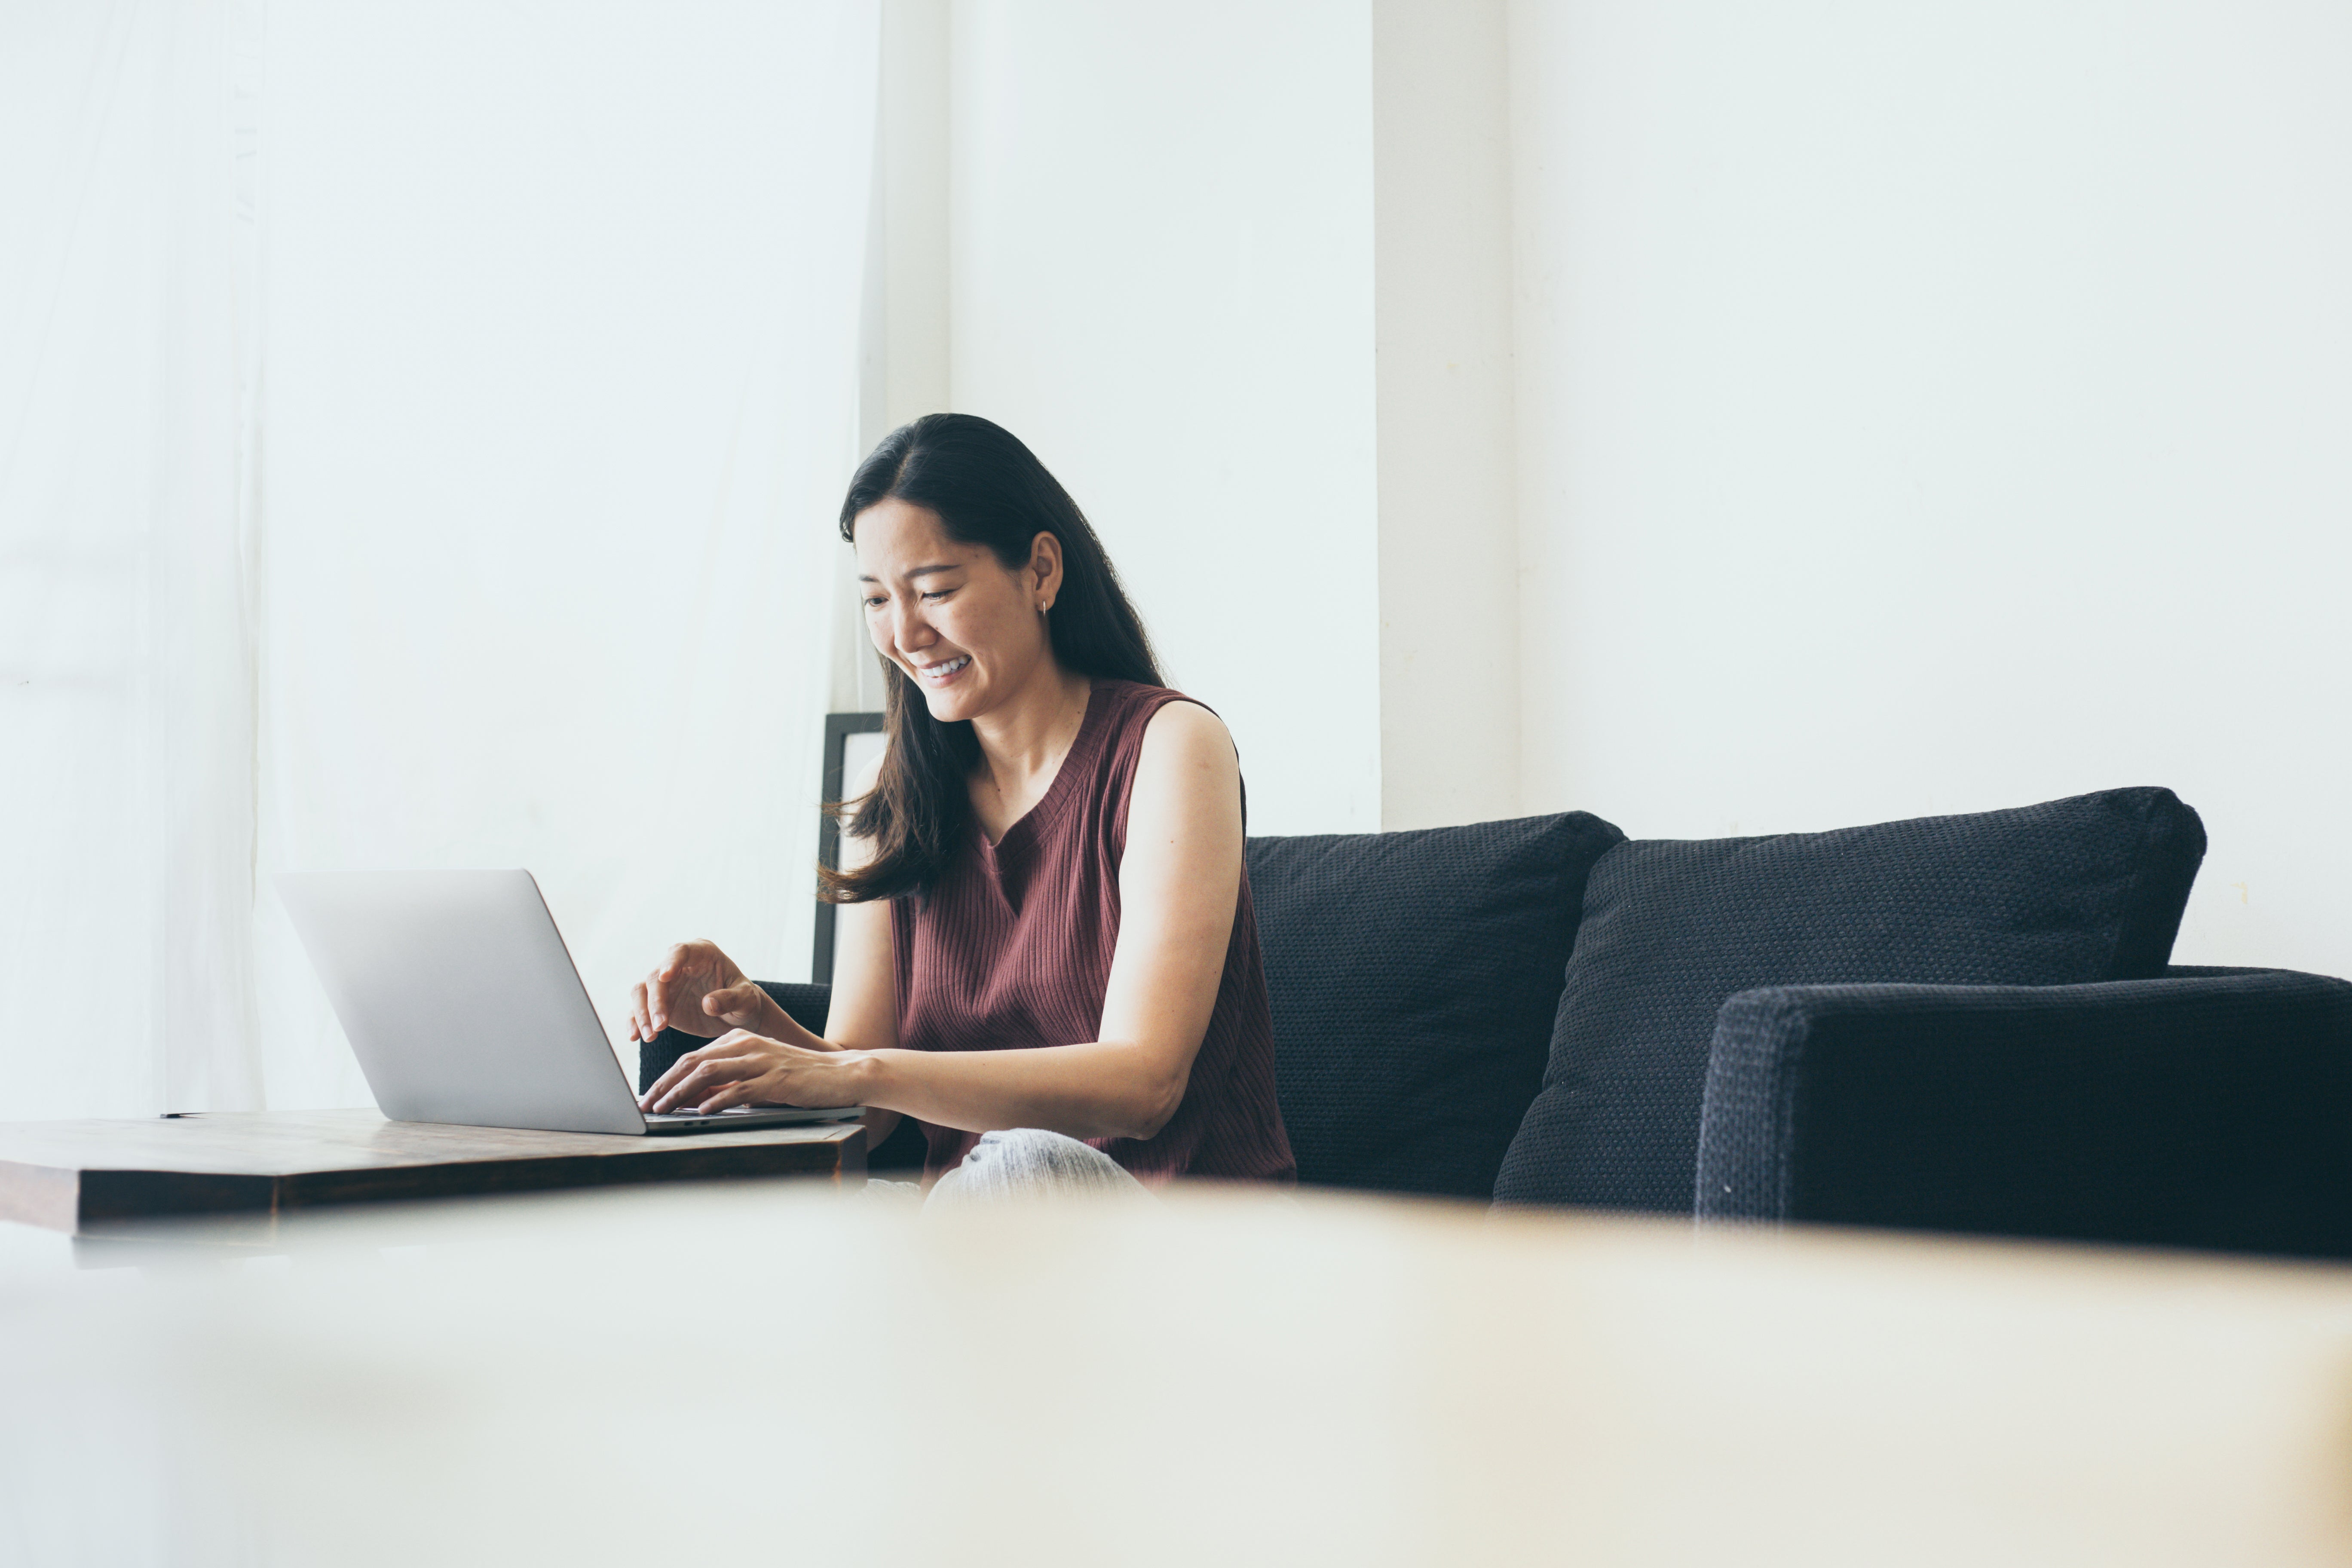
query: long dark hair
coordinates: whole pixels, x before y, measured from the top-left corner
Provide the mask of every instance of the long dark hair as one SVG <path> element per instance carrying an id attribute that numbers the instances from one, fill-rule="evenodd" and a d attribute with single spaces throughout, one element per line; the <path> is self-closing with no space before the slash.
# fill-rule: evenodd
<path id="1" fill-rule="evenodd" d="M 1095 532 L 1072 498 L 1019 438 L 987 419 L 942 412 L 919 418 L 888 434 L 856 469 L 839 514 L 840 536 L 853 543 L 857 515 L 892 497 L 936 512 L 950 540 L 986 547 L 1008 571 L 1028 563 L 1037 532 L 1051 532 L 1060 543 L 1065 578 L 1046 621 L 1052 656 L 1064 669 L 1089 677 L 1163 685 L 1147 635 Z M 877 785 L 845 824 L 850 836 L 877 841 L 877 852 L 864 867 L 845 872 L 820 866 L 820 897 L 835 903 L 864 902 L 925 889 L 944 871 L 971 821 L 968 781 L 982 757 L 971 722 L 934 720 L 919 689 L 897 664 L 885 658 L 887 747 Z"/>

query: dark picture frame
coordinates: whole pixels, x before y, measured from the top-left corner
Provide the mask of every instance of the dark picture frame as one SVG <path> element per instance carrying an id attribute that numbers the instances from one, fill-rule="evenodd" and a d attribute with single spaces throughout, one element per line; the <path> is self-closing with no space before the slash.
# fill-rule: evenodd
<path id="1" fill-rule="evenodd" d="M 852 734 L 881 732 L 885 716 L 879 712 L 828 712 L 824 719 L 821 815 L 818 847 L 820 861 L 829 868 L 839 869 L 840 827 L 833 815 L 822 805 L 839 801 L 845 785 L 845 763 L 847 737 Z M 819 900 L 816 904 L 811 975 L 814 984 L 830 984 L 833 973 L 836 906 Z"/>

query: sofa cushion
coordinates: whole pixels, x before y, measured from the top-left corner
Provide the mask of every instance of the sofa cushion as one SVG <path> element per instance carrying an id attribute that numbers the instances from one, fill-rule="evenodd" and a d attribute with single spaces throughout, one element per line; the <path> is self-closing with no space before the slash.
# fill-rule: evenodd
<path id="1" fill-rule="evenodd" d="M 1846 983 L 2042 985 L 2160 976 L 2206 840 L 2198 816 L 2165 789 L 2113 790 L 2009 811 L 1905 821 L 1818 834 L 1702 841 L 1636 840 L 1614 847 L 1594 868 L 1555 1024 L 1542 1087 L 1510 1145 L 1493 1193 L 1497 1203 L 1690 1212 L 1708 1049 L 1718 1009 L 1732 994 L 1759 987 Z"/>
<path id="2" fill-rule="evenodd" d="M 1279 1101 L 1303 1183 L 1486 1198 L 1501 1157 L 1542 1077 L 1554 1013 L 1590 867 L 1623 835 L 1591 815 L 1576 813 L 1447 828 L 1363 835 L 1250 838 L 1246 858 L 1273 1015 Z"/>

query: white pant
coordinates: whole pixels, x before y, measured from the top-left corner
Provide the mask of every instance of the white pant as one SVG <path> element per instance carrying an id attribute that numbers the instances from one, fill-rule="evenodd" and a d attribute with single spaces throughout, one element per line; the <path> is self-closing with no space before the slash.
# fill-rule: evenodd
<path id="1" fill-rule="evenodd" d="M 1108 1156 L 1090 1145 L 1060 1133 L 1036 1129 L 986 1131 L 961 1163 L 937 1181 L 925 1205 L 926 1211 L 1045 1198 L 1107 1195 L 1148 1196 L 1148 1189 Z M 870 1181 L 866 1187 L 877 1197 L 919 1194 L 916 1184 Z"/>

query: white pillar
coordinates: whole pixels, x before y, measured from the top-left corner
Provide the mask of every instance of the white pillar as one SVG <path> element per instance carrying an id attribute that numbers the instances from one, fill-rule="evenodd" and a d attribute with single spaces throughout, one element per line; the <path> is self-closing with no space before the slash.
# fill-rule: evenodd
<path id="1" fill-rule="evenodd" d="M 1518 811 L 1518 615 L 1513 426 L 1511 212 L 1506 28 L 1502 0 L 1373 0 L 1372 75 L 1380 626 L 1381 827 L 1411 828 L 1511 816 Z"/>
<path id="2" fill-rule="evenodd" d="M 1240 742 L 1258 832 L 1360 831 L 1478 820 L 1517 812 L 1519 769 L 1509 146 L 1503 0 L 1215 0 L 1103 6 L 1095 0 L 885 0 L 866 410 L 872 435 L 944 405 L 996 418 L 1029 442 L 1087 509 L 1155 637 L 1168 679 L 1220 710 Z M 872 706 L 856 684 L 873 665 L 854 616 L 843 616 L 835 702 Z"/>

